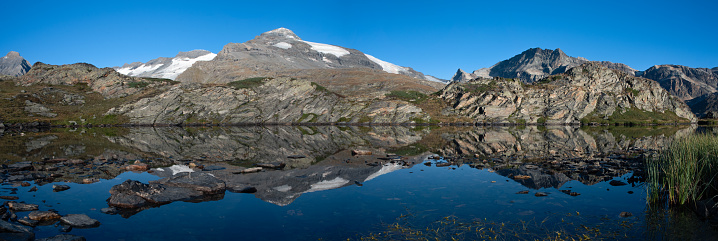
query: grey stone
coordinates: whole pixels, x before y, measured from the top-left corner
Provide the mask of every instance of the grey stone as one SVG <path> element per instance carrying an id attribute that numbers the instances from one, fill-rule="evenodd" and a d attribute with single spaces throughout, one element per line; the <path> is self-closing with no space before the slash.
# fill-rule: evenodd
<path id="1" fill-rule="evenodd" d="M 30 204 L 14 202 L 9 202 L 8 205 L 11 210 L 16 211 L 29 211 L 38 210 L 38 205 L 34 204 Z"/>
<path id="2" fill-rule="evenodd" d="M 149 182 L 152 184 L 161 184 L 168 187 L 178 187 L 187 188 L 202 192 L 204 194 L 211 194 L 224 193 L 226 188 L 225 182 L 221 180 L 208 173 L 196 172 L 183 172 L 164 179 Z M 220 169 L 217 170 L 226 169 L 224 168 Z"/>
<path id="3" fill-rule="evenodd" d="M 61 221 L 65 224 L 67 224 L 73 227 L 82 228 L 87 228 L 96 227 L 100 225 L 100 222 L 84 214 L 69 214 L 61 218 Z"/>

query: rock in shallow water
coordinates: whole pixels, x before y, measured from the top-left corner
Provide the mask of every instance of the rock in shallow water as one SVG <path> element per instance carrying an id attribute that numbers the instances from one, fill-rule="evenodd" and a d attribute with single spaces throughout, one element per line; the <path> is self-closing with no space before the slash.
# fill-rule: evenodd
<path id="1" fill-rule="evenodd" d="M 11 210 L 16 211 L 29 211 L 38 210 L 38 205 L 34 204 L 29 204 L 13 202 L 9 202 L 8 205 Z"/>
<path id="2" fill-rule="evenodd" d="M 165 186 L 172 187 L 177 187 L 188 188 L 193 190 L 202 192 L 204 194 L 214 194 L 221 193 L 225 192 L 226 187 L 225 182 L 217 178 L 212 175 L 207 173 L 203 173 L 183 172 L 167 178 L 149 182 L 152 184 L 161 184 Z"/>
<path id="3" fill-rule="evenodd" d="M 64 217 L 61 218 L 62 223 L 67 224 L 73 227 L 83 228 L 87 228 L 96 227 L 100 225 L 100 222 L 84 214 L 69 214 Z"/>
<path id="4" fill-rule="evenodd" d="M 53 185 L 53 191 L 56 192 L 64 191 L 70 189 L 70 186 L 66 185 Z"/>
<path id="5" fill-rule="evenodd" d="M 55 212 L 51 211 L 34 211 L 30 213 L 29 212 L 28 217 L 29 219 L 39 221 L 53 220 L 62 218 L 61 217 L 61 216 Z"/>
<path id="6" fill-rule="evenodd" d="M 20 225 L 15 224 L 2 220 L 0 220 L 0 232 L 20 233 L 23 233 L 32 232 L 32 228 L 27 227 Z"/>
<path id="7" fill-rule="evenodd" d="M 41 239 L 36 239 L 36 241 L 86 241 L 86 240 L 83 236 L 79 236 L 68 234 L 60 234 L 55 236 Z"/>

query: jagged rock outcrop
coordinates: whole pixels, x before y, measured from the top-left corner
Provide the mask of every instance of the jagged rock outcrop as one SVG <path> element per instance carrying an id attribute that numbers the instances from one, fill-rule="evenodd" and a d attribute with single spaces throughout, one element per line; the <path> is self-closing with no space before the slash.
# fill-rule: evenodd
<path id="1" fill-rule="evenodd" d="M 378 100 L 359 101 L 346 99 L 308 81 L 285 78 L 277 78 L 264 81 L 261 85 L 250 88 L 236 88 L 224 86 L 177 85 L 154 97 L 141 99 L 139 101 L 111 109 L 107 114 L 120 114 L 129 117 L 131 123 L 142 124 L 176 124 L 206 122 L 211 123 L 286 123 L 303 122 L 308 123 L 361 122 L 390 123 L 409 123 L 429 120 L 429 116 L 419 108 L 404 101 Z"/>
<path id="2" fill-rule="evenodd" d="M 676 65 L 656 65 L 648 69 L 643 73 L 642 77 L 657 81 L 660 85 L 674 95 L 684 100 L 691 100 L 718 91 L 718 72 L 716 68 L 712 69 L 702 68 L 691 68 L 686 66 Z"/>
<path id="3" fill-rule="evenodd" d="M 571 57 L 566 54 L 560 49 L 555 50 L 536 48 L 531 48 L 507 60 L 502 61 L 489 68 L 483 68 L 475 71 L 471 74 L 467 74 L 463 71 L 459 71 L 451 80 L 458 81 L 465 81 L 481 77 L 485 78 L 496 77 L 518 79 L 526 83 L 531 83 L 542 79 L 548 76 L 563 73 L 571 68 L 592 61 L 579 57 Z M 618 70 L 632 75 L 636 74 L 637 70 L 631 68 L 624 64 L 605 61 L 596 62 L 609 68 Z"/>
<path id="4" fill-rule="evenodd" d="M 165 78 L 174 80 L 179 75 L 198 61 L 208 61 L 213 59 L 217 55 L 209 51 L 203 50 L 194 50 L 186 52 L 180 52 L 173 58 L 162 57 L 151 60 L 145 63 L 139 62 L 135 62 L 118 67 L 113 67 L 116 71 L 125 75 L 140 77 Z"/>
<path id="5" fill-rule="evenodd" d="M 685 121 L 696 122 L 696 117 L 682 101 L 671 95 L 655 82 L 650 80 L 632 76 L 622 72 L 610 69 L 598 63 L 587 63 L 571 69 L 563 74 L 550 77 L 539 83 L 527 85 L 519 81 L 501 78 L 481 79 L 466 83 L 453 83 L 442 89 L 440 97 L 452 106 L 443 113 L 469 117 L 480 122 L 577 124 L 582 121 L 593 122 L 609 121 L 622 116 L 622 121 L 649 122 L 661 119 L 667 122 L 679 121 L 681 117 Z M 641 117 L 635 114 L 651 112 L 653 116 Z"/>
<path id="6" fill-rule="evenodd" d="M 84 63 L 79 63 L 67 65 L 50 65 L 39 62 L 35 63 L 30 71 L 21 77 L 14 79 L 17 84 L 28 86 L 34 84 L 67 85 L 72 85 L 85 84 L 95 91 L 101 94 L 106 98 L 115 98 L 124 97 L 139 92 L 144 86 L 157 86 L 166 85 L 168 82 L 156 81 L 148 81 L 141 78 L 125 76 L 117 72 L 111 68 L 98 68 L 93 65 Z"/>
<path id="7" fill-rule="evenodd" d="M 0 58 L 0 75 L 15 76 L 13 77 L 21 76 L 28 72 L 31 68 L 28 62 L 22 57 L 21 57 L 19 53 L 14 51 L 10 51 L 6 56 Z"/>
<path id="8" fill-rule="evenodd" d="M 217 55 L 212 61 L 198 62 L 175 79 L 182 82 L 201 83 L 224 83 L 254 77 L 296 76 L 295 71 L 302 70 L 370 69 L 382 71 L 385 78 L 396 79 L 397 81 L 410 82 L 426 86 L 435 86 L 442 83 L 428 81 L 436 78 L 427 78 L 421 73 L 407 67 L 398 66 L 381 60 L 356 50 L 332 45 L 305 41 L 300 38 L 289 29 L 281 28 L 261 34 L 254 39 L 243 43 L 228 43 Z M 330 82 L 320 83 L 320 79 L 308 79 L 325 86 L 331 90 L 335 91 Z M 401 78 L 395 74 L 411 78 Z"/>

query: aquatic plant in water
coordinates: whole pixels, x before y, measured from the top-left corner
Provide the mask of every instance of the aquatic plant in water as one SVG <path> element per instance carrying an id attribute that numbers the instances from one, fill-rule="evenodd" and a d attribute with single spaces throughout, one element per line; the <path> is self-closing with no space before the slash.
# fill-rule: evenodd
<path id="1" fill-rule="evenodd" d="M 655 157 L 647 159 L 648 182 L 648 202 L 652 205 L 683 205 L 706 199 L 718 194 L 718 136 L 707 134 L 698 134 L 675 140 Z"/>

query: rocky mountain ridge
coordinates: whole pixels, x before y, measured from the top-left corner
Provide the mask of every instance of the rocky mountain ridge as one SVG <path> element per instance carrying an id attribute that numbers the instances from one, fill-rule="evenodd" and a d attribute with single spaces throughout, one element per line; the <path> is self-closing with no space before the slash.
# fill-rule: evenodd
<path id="1" fill-rule="evenodd" d="M 714 93 L 718 91 L 718 68 L 711 69 L 705 68 L 694 68 L 678 65 L 655 65 L 646 70 L 641 77 L 643 77 L 657 81 L 658 83 L 672 94 L 684 100 L 689 100 L 700 97 L 704 95 Z"/>
<path id="2" fill-rule="evenodd" d="M 186 52 L 179 52 L 175 57 L 171 58 L 162 57 L 151 60 L 145 63 L 139 62 L 135 62 L 118 67 L 112 67 L 118 72 L 125 75 L 140 77 L 165 78 L 174 80 L 179 75 L 198 61 L 208 61 L 213 59 L 217 55 L 209 51 L 203 50 L 193 50 Z"/>
<path id="3" fill-rule="evenodd" d="M 0 75 L 4 75 L 16 77 L 21 76 L 28 72 L 31 68 L 28 62 L 22 57 L 21 57 L 19 53 L 14 51 L 9 51 L 5 57 L 0 58 Z"/>
<path id="4" fill-rule="evenodd" d="M 101 94 L 106 98 L 118 98 L 131 95 L 140 91 L 142 87 L 151 85 L 155 86 L 167 84 L 166 82 L 156 81 L 151 83 L 142 78 L 126 76 L 117 72 L 111 68 L 98 68 L 93 65 L 85 63 L 79 63 L 67 65 L 52 65 L 36 62 L 28 73 L 14 80 L 15 84 L 26 86 L 37 84 L 62 85 L 73 85 L 84 84 L 91 88 L 92 90 Z"/>
<path id="5" fill-rule="evenodd" d="M 531 48 L 509 59 L 500 62 L 488 68 L 481 68 L 469 74 L 460 68 L 451 80 L 455 82 L 465 82 L 479 77 L 484 78 L 498 77 L 507 78 L 518 79 L 526 83 L 532 83 L 548 76 L 563 73 L 569 69 L 591 61 L 580 57 L 573 57 L 569 56 L 560 49 L 555 50 L 536 48 Z M 624 64 L 605 61 L 601 61 L 596 62 L 611 69 L 615 69 L 633 75 L 638 71 Z"/>
<path id="6" fill-rule="evenodd" d="M 695 122 L 696 118 L 685 103 L 670 94 L 654 81 L 637 77 L 606 67 L 599 63 L 591 62 L 570 69 L 563 74 L 552 76 L 530 85 L 512 79 L 496 78 L 481 78 L 465 83 L 455 82 L 442 89 L 440 97 L 452 107 L 444 109 L 444 113 L 469 117 L 480 122 L 575 124 L 581 123 L 618 121 L 619 116 L 629 115 L 624 118 L 641 122 L 662 121 L 671 122 L 683 119 Z M 656 114 L 639 121 L 638 114 L 647 115 L 647 113 Z"/>

